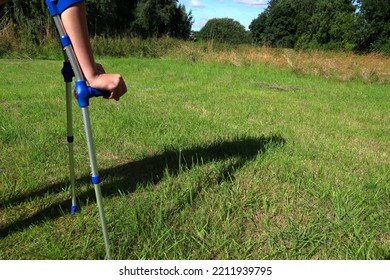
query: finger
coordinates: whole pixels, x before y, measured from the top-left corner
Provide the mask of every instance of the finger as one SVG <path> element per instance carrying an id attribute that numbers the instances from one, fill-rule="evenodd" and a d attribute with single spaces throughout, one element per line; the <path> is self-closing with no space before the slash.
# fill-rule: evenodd
<path id="1" fill-rule="evenodd" d="M 116 100 L 117 101 L 119 101 L 120 97 L 124 95 L 125 91 L 123 88 L 123 83 L 119 83 L 118 87 L 112 92 L 112 98 Z"/>
<path id="2" fill-rule="evenodd" d="M 119 97 L 116 91 L 112 91 L 114 92 L 111 92 L 111 94 L 109 98 L 109 99 L 113 99 L 117 101 L 119 100 Z"/>
<path id="3" fill-rule="evenodd" d="M 117 96 L 118 95 L 120 97 L 124 95 L 127 91 L 127 87 L 122 78 L 121 81 L 118 86 Z"/>

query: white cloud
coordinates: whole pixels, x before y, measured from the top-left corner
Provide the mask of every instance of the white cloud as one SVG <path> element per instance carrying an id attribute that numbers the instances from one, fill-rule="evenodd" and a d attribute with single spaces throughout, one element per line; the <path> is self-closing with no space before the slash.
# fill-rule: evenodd
<path id="1" fill-rule="evenodd" d="M 249 5 L 247 6 L 263 7 L 267 7 L 268 5 L 268 0 L 235 0 L 233 1 L 240 4 Z"/>
<path id="2" fill-rule="evenodd" d="M 195 8 L 203 8 L 206 6 L 202 4 L 200 0 L 191 0 L 189 4 L 190 7 Z"/>

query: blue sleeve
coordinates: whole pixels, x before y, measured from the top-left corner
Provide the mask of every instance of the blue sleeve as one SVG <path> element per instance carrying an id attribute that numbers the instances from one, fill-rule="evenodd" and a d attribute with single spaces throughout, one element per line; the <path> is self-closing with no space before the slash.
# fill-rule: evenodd
<path id="1" fill-rule="evenodd" d="M 84 0 L 45 0 L 47 6 L 49 10 L 51 16 L 55 16 L 60 14 L 68 8 L 73 5 L 80 2 L 84 2 Z"/>

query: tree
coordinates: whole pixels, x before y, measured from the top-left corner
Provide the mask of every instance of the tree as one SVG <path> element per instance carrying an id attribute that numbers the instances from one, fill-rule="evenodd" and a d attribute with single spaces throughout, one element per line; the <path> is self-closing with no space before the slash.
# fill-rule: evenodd
<path id="1" fill-rule="evenodd" d="M 171 36 L 177 38 L 188 39 L 190 36 L 193 23 L 193 19 L 191 11 L 187 14 L 185 6 L 180 4 L 174 11 L 170 19 L 170 30 L 169 32 Z"/>
<path id="2" fill-rule="evenodd" d="M 135 8 L 135 19 L 131 25 L 131 30 L 136 34 L 144 38 L 151 37 L 171 36 L 185 39 L 189 38 L 193 22 L 191 13 L 187 14 L 184 5 L 178 5 L 178 0 L 139 0 Z"/>
<path id="3" fill-rule="evenodd" d="M 250 37 L 245 29 L 245 27 L 238 22 L 230 18 L 216 18 L 208 21 L 204 27 L 199 31 L 198 35 L 200 39 L 207 40 L 215 40 L 222 43 L 238 44 L 245 43 L 250 43 Z"/>
<path id="4" fill-rule="evenodd" d="M 308 47 L 321 48 L 325 46 L 328 48 L 348 48 L 352 45 L 354 32 L 356 28 L 356 19 L 355 8 L 351 0 L 271 0 L 266 10 L 261 14 L 251 23 L 250 27 L 254 41 L 261 44 L 265 44 L 276 47 L 299 48 L 304 48 Z"/>
<path id="5" fill-rule="evenodd" d="M 271 0 L 266 10 L 262 13 L 251 23 L 250 28 L 253 38 L 255 42 L 276 47 L 285 47 L 290 48 L 294 47 L 296 42 L 301 34 L 300 33 L 305 31 L 307 27 L 307 23 L 312 13 L 313 2 L 318 0 Z"/>
<path id="6" fill-rule="evenodd" d="M 307 40 L 305 45 L 310 45 L 315 48 L 321 47 L 319 48 L 342 49 L 348 49 L 352 44 L 353 38 L 353 33 L 355 32 L 356 22 L 356 9 L 351 0 L 317 0 L 314 13 L 311 18 L 308 27 L 308 31 L 305 38 Z M 305 43 L 302 39 L 300 47 L 304 47 Z"/>
<path id="7" fill-rule="evenodd" d="M 152 36 L 160 37 L 166 35 L 185 39 L 190 37 L 191 29 L 193 23 L 191 13 L 187 13 L 184 5 L 179 5 L 177 0 L 90 0 L 86 1 L 87 9 L 88 28 L 92 36 L 97 35 L 113 36 L 124 35 L 129 35 L 140 36 L 144 38 Z M 26 31 L 34 37 L 38 37 L 44 35 L 49 27 L 52 26 L 52 21 L 49 17 L 48 12 L 43 0 L 14 0 L 8 2 L 5 7 L 7 14 L 20 30 Z"/>
<path id="8" fill-rule="evenodd" d="M 120 35 L 125 33 L 129 31 L 130 25 L 134 18 L 134 12 L 135 6 L 138 1 L 116 0 L 90 0 L 86 1 L 87 9 L 87 13 L 88 25 L 91 35 L 104 35 L 111 36 Z"/>
<path id="9" fill-rule="evenodd" d="M 388 0 L 357 0 L 359 7 L 359 18 L 358 27 L 355 37 L 355 50 L 359 52 L 363 52 L 380 50 L 390 53 L 390 6 Z"/>
<path id="10" fill-rule="evenodd" d="M 267 9 L 262 13 L 257 17 L 257 18 L 252 21 L 249 27 L 250 30 L 252 35 L 253 42 L 255 43 L 264 45 L 270 43 L 268 42 L 267 42 L 265 37 L 266 31 L 268 24 L 267 20 L 269 16 L 269 9 Z"/>
<path id="11" fill-rule="evenodd" d="M 17 26 L 16 30 L 19 32 L 23 32 L 23 36 L 32 39 L 34 43 L 39 42 L 41 37 L 44 36 L 51 21 L 47 12 L 44 2 L 40 0 L 32 0 L 28 1 L 18 0 L 14 0 L 6 3 L 5 8 L 7 11 L 7 15 L 12 22 Z"/>

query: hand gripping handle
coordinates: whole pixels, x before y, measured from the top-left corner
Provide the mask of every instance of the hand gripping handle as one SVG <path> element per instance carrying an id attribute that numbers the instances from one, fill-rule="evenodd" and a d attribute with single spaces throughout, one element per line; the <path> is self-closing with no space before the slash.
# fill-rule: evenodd
<path id="1" fill-rule="evenodd" d="M 85 107 L 89 106 L 89 99 L 93 97 L 109 97 L 110 93 L 106 91 L 103 91 L 87 86 L 86 81 L 80 80 L 82 81 L 76 81 L 75 92 L 75 96 L 77 100 L 80 107 Z"/>

